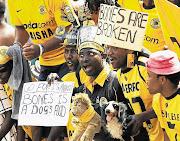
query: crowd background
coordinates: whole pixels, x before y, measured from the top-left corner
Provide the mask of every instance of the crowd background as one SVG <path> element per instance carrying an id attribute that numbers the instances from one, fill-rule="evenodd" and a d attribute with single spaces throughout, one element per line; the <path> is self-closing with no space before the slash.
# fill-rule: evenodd
<path id="1" fill-rule="evenodd" d="M 70 140 L 75 129 L 71 124 L 71 119 L 73 116 L 70 112 L 69 121 L 66 127 L 17 126 L 20 98 L 18 94 L 22 92 L 22 83 L 30 81 L 47 81 L 51 85 L 55 80 L 66 81 L 75 81 L 73 94 L 78 93 L 87 93 L 93 104 L 95 110 L 101 115 L 99 101 L 101 97 L 105 97 L 110 101 L 112 100 L 125 103 L 128 108 L 128 112 L 131 116 L 132 120 L 127 127 L 128 128 L 133 126 L 131 134 L 135 140 L 154 141 L 180 140 L 180 122 L 178 117 L 180 112 L 178 100 L 179 98 L 180 64 L 178 59 L 180 54 L 179 29 L 178 31 L 179 24 L 173 28 L 173 24 L 170 24 L 170 31 L 178 35 L 170 38 L 173 44 L 169 44 L 166 38 L 171 34 L 164 31 L 167 21 L 161 18 L 156 7 L 157 1 L 149 0 L 87 0 L 42 0 L 38 1 L 28 0 L 0 0 L 0 81 L 1 85 L 0 100 L 1 98 L 0 113 L 3 119 L 0 119 L 0 140 L 15 141 L 31 140 L 36 141 L 46 140 L 51 141 Z M 106 4 L 147 13 L 149 14 L 149 18 L 144 38 L 143 47 L 141 52 L 97 43 L 94 40 L 98 23 L 98 16 L 100 8 L 100 4 Z M 16 71 L 19 61 L 15 67 L 14 62 L 17 54 L 13 54 L 13 49 L 21 54 L 22 58 L 23 66 L 30 64 L 30 70 L 24 69 L 27 74 L 23 73 L 23 79 L 17 80 L 12 72 Z M 112 141 L 116 140 L 110 134 L 105 132 L 102 127 L 101 133 L 96 134 L 94 140 L 101 141 Z M 180 4 L 180 0 L 169 0 L 168 4 L 178 12 Z M 178 22 L 174 15 L 170 15 L 173 21 Z M 164 114 L 160 111 L 164 111 L 169 117 L 164 118 Z M 165 65 L 158 61 L 160 60 L 164 61 Z M 132 90 L 134 83 L 137 87 Z M 173 128 L 168 125 L 176 125 Z M 26 12 L 21 14 L 22 10 Z M 173 115 L 171 119 L 169 114 Z M 140 106 L 135 103 L 139 102 Z M 171 121 L 174 116 L 175 120 Z"/>

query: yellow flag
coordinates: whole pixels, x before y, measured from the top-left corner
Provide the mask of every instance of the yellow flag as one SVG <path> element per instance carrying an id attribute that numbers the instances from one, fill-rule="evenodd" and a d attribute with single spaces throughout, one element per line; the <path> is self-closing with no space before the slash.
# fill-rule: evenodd
<path id="1" fill-rule="evenodd" d="M 160 20 L 163 31 L 163 33 L 165 40 L 166 44 L 170 50 L 174 51 L 178 56 L 178 57 L 180 61 L 180 18 L 178 17 L 180 13 L 180 8 L 179 8 L 175 5 L 171 3 L 166 0 L 155 0 L 155 3 Z"/>
<path id="2" fill-rule="evenodd" d="M 118 0 L 118 2 L 117 3 L 123 8 L 129 9 L 137 11 L 142 11 L 142 7 L 140 5 L 139 0 Z"/>

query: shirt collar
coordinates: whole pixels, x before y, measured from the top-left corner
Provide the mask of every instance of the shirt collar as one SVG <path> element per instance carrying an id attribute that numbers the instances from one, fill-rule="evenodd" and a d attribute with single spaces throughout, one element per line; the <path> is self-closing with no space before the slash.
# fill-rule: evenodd
<path id="1" fill-rule="evenodd" d="M 92 82 L 92 80 L 90 76 L 88 76 L 86 80 L 84 86 L 85 84 L 85 88 L 86 86 L 91 92 L 91 88 L 89 88 L 97 84 L 101 86 L 102 87 L 103 87 L 108 74 L 109 74 L 110 70 L 108 67 L 105 67 L 100 73 L 96 79 Z"/>

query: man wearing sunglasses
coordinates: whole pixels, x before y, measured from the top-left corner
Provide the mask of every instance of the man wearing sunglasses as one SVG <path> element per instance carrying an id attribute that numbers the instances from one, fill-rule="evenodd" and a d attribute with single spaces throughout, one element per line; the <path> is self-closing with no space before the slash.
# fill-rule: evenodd
<path id="1" fill-rule="evenodd" d="M 12 67 L 12 62 L 13 64 L 12 60 L 9 60 L 8 62 L 4 64 L 0 64 L 0 82 L 1 84 L 5 84 L 8 80 L 11 73 Z"/>
<path id="2" fill-rule="evenodd" d="M 15 141 L 16 139 L 17 134 L 16 131 L 14 124 L 15 120 L 11 119 L 12 109 L 11 103 L 9 97 L 6 92 L 2 84 L 3 84 L 7 83 L 11 73 L 13 64 L 12 60 L 6 55 L 6 51 L 8 47 L 1 46 L 0 49 L 0 84 L 1 82 L 0 89 L 0 140 L 8 140 Z"/>

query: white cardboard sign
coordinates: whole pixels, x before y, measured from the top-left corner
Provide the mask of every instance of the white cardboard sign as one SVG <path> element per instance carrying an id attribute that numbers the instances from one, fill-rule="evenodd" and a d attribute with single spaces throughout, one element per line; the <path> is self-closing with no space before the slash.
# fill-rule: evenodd
<path id="1" fill-rule="evenodd" d="M 101 4 L 99 14 L 98 23 L 98 27 L 96 35 L 95 42 L 102 44 L 105 44 L 117 47 L 133 50 L 137 51 L 141 51 L 145 33 L 148 20 L 148 14 L 146 13 L 120 8 L 115 6 L 111 6 L 103 4 Z"/>
<path id="2" fill-rule="evenodd" d="M 35 82 L 25 83 L 23 87 L 23 90 L 19 113 L 18 125 L 40 126 L 66 126 L 69 118 L 69 113 L 71 100 L 74 84 L 74 82 L 56 82 L 50 87 L 49 87 L 47 82 L 45 81 L 38 81 L 40 82 Z"/>

